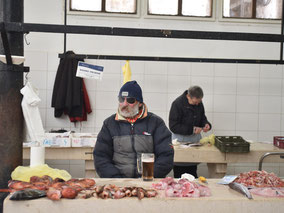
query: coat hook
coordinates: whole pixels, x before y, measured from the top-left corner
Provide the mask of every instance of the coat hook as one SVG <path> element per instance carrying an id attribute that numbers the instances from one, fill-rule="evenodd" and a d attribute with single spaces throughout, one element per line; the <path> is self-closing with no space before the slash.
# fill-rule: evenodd
<path id="1" fill-rule="evenodd" d="M 25 43 L 28 45 L 30 45 L 30 42 L 27 41 L 27 34 L 29 33 L 25 33 L 24 35 Z"/>

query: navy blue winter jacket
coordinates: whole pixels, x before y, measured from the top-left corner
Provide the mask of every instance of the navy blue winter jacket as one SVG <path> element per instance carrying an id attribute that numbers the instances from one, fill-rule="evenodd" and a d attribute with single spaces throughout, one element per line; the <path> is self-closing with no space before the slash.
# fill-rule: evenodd
<path id="1" fill-rule="evenodd" d="M 132 124 L 124 120 L 117 120 L 116 115 L 115 114 L 106 119 L 103 124 L 102 128 L 98 135 L 96 144 L 93 152 L 96 171 L 101 178 L 135 178 L 139 176 L 137 172 L 137 155 L 147 152 L 151 152 L 155 154 L 154 171 L 154 178 L 163 178 L 171 171 L 173 164 L 174 151 L 172 145 L 171 138 L 171 134 L 169 130 L 162 119 L 156 115 L 150 112 L 146 112 L 147 116 L 137 120 L 134 124 Z"/>

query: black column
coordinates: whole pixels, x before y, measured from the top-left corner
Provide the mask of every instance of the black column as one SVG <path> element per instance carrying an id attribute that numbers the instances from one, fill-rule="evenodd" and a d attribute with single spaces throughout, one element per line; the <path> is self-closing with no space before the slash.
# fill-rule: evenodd
<path id="1" fill-rule="evenodd" d="M 11 178 L 11 172 L 18 166 L 22 164 L 22 147 L 23 125 L 23 117 L 21 107 L 21 102 L 22 98 L 20 91 L 23 85 L 23 72 L 14 71 L 9 71 L 6 65 L 0 62 L 0 188 L 7 188 L 7 183 Z M 23 22 L 23 0 L 0 0 L 0 22 Z M 23 37 L 22 33 L 7 33 L 10 49 L 12 55 L 23 55 Z M 0 213 L 3 213 L 3 201 L 7 194 L 0 193 Z M 2 40 L 0 36 L 0 54 L 4 55 L 4 49 Z"/>

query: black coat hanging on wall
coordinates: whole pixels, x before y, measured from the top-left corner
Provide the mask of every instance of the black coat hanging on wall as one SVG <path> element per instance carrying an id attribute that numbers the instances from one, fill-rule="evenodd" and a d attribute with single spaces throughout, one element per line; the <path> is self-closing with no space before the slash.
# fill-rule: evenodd
<path id="1" fill-rule="evenodd" d="M 74 57 L 75 53 L 72 51 L 67 51 L 64 58 L 61 59 L 59 64 L 53 89 L 52 100 L 52 107 L 54 107 L 54 117 L 61 117 L 63 113 L 68 115 L 72 122 L 88 120 L 86 114 L 92 112 L 87 92 L 85 88 L 84 82 L 82 78 L 76 77 L 77 66 L 79 60 Z"/>

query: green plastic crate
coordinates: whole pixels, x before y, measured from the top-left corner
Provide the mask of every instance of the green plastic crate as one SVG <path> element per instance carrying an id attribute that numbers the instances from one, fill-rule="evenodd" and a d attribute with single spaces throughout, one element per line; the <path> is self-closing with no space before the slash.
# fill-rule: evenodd
<path id="1" fill-rule="evenodd" d="M 240 136 L 216 136 L 215 139 L 215 146 L 222 152 L 229 153 L 227 152 L 242 153 L 246 153 L 250 151 L 250 143 L 249 143 L 246 141 Z"/>

